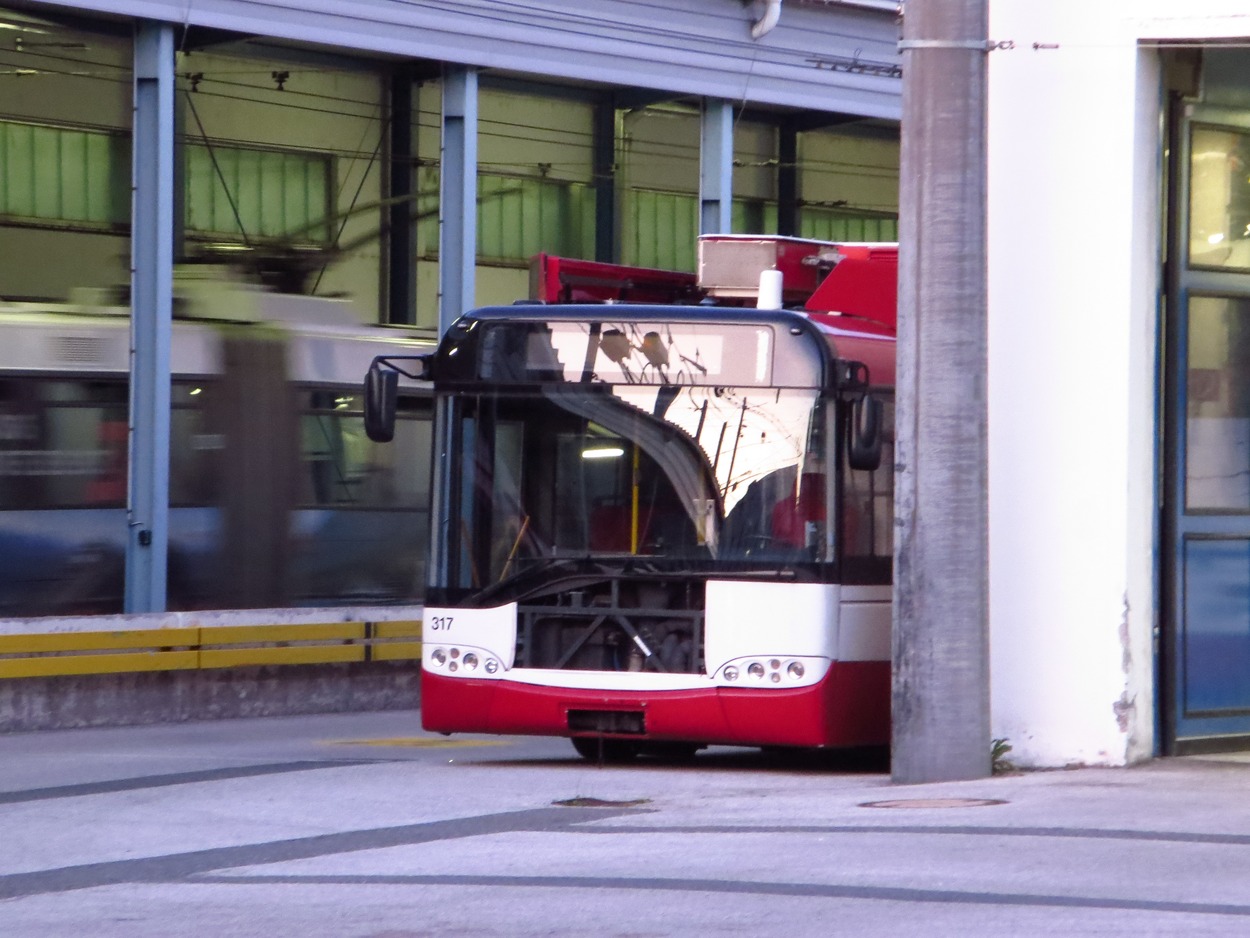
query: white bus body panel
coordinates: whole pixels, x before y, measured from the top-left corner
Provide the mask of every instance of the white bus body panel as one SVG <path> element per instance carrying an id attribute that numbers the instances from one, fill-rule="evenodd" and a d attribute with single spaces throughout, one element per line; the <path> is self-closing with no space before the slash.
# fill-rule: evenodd
<path id="1" fill-rule="evenodd" d="M 874 586 L 842 586 L 836 659 L 840 661 L 879 661 L 891 659 L 892 587 L 888 585 Z"/>
<path id="2" fill-rule="evenodd" d="M 456 648 L 460 650 L 470 648 L 489 653 L 500 661 L 505 671 L 512 668 L 515 657 L 518 606 L 515 602 L 503 606 L 487 608 L 453 608 L 425 607 L 423 614 L 423 666 L 436 669 L 430 657 L 435 648 Z"/>
<path id="3" fill-rule="evenodd" d="M 714 673 L 728 661 L 749 656 L 813 656 L 835 661 L 871 661 L 890 660 L 891 586 L 842 586 L 834 584 L 769 583 L 713 580 L 706 583 L 705 656 L 708 674 Z"/>
<path id="4" fill-rule="evenodd" d="M 837 658 L 839 618 L 838 611 L 838 585 L 783 582 L 754 582 L 709 580 L 706 585 L 705 626 L 705 658 L 707 673 L 714 674 L 728 661 L 749 656 L 811 656 L 833 660 Z"/>

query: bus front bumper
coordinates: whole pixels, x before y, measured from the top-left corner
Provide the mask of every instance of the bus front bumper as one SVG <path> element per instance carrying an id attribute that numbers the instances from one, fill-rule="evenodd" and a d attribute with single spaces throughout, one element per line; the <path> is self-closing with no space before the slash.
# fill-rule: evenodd
<path id="1" fill-rule="evenodd" d="M 823 681 L 798 689 L 760 689 L 717 686 L 700 689 L 631 692 L 595 690 L 530 684 L 507 679 L 487 680 L 446 676 L 423 672 L 421 690 L 422 725 L 428 731 L 553 736 L 598 735 L 647 740 L 754 746 L 839 747 L 887 745 L 890 737 L 890 663 L 886 661 L 834 662 Z"/>

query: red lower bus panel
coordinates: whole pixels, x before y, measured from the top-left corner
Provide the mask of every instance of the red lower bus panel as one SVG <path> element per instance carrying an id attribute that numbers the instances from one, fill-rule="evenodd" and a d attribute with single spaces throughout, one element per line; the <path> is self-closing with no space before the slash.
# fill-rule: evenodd
<path id="1" fill-rule="evenodd" d="M 889 743 L 890 662 L 868 662 L 834 662 L 829 674 L 817 685 L 793 690 L 760 690 L 724 687 L 695 690 L 629 693 L 538 686 L 509 681 L 450 678 L 426 672 L 422 674 L 421 705 L 423 727 L 429 731 L 562 736 L 570 735 L 568 717 L 569 710 L 642 712 L 646 733 L 638 738 L 738 745 L 819 746 L 883 745 Z"/>

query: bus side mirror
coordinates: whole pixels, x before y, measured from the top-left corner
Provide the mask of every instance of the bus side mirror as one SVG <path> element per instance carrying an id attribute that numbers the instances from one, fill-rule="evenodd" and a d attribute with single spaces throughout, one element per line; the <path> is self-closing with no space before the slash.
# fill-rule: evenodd
<path id="1" fill-rule="evenodd" d="M 883 447 L 883 436 L 882 429 L 884 409 L 883 403 L 868 392 L 851 402 L 848 424 L 847 452 L 849 465 L 852 470 L 873 471 L 880 467 Z"/>
<path id="2" fill-rule="evenodd" d="M 364 419 L 366 435 L 374 442 L 383 443 L 392 441 L 394 436 L 398 394 L 399 373 L 388 368 L 384 369 L 375 362 L 367 372 L 364 385 Z"/>

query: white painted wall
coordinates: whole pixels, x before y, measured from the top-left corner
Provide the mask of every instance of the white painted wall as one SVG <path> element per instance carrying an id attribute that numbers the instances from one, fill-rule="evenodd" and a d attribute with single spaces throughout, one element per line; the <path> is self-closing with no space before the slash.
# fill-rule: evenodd
<path id="1" fill-rule="evenodd" d="M 1160 287 L 1160 106 L 1156 53 L 1140 51 L 1128 16 L 1132 2 L 1022 4 L 1008 0 L 991 3 L 991 38 L 1014 41 L 1016 49 L 990 53 L 989 156 L 989 438 L 992 721 L 994 736 L 1010 739 L 1013 758 L 1023 765 L 1122 764 L 1149 756 L 1153 749 L 1153 523 L 1156 294 Z M 1033 50 L 1033 43 L 1057 44 L 1057 48 Z"/>
<path id="2" fill-rule="evenodd" d="M 1154 681 L 1153 632 L 1158 617 L 1155 530 L 1157 335 L 1161 283 L 1162 193 L 1162 100 L 1156 40 L 1250 38 L 1250 14 L 1239 0 L 1105 0 L 1098 4 L 1061 0 L 1038 4 L 991 0 L 991 38 L 1016 45 L 990 54 L 988 232 L 989 236 L 990 559 L 993 733 L 1009 739 L 1021 765 L 1125 764 L 1151 756 L 1160 701 Z"/>

